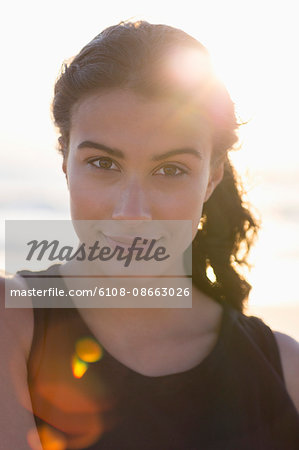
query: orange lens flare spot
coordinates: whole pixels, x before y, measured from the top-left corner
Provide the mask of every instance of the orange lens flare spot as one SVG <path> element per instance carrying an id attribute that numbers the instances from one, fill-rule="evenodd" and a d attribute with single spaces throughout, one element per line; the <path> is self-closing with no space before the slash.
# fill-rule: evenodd
<path id="1" fill-rule="evenodd" d="M 84 375 L 88 368 L 88 364 L 80 359 L 75 353 L 72 358 L 72 364 L 71 362 L 72 370 L 73 374 L 75 378 L 80 378 Z"/>
<path id="2" fill-rule="evenodd" d="M 98 343 L 95 339 L 89 337 L 85 337 L 77 341 L 76 346 L 76 353 L 79 358 L 83 361 L 89 363 L 98 361 L 102 356 L 103 352 L 102 349 Z"/>
<path id="3" fill-rule="evenodd" d="M 39 441 L 41 442 L 43 450 L 65 450 L 67 447 L 67 443 L 66 439 L 63 434 L 47 425 L 43 425 L 38 428 L 38 435 L 36 429 L 29 430 L 27 436 L 27 440 L 31 449 L 33 450 L 40 449 L 40 445 Z"/>

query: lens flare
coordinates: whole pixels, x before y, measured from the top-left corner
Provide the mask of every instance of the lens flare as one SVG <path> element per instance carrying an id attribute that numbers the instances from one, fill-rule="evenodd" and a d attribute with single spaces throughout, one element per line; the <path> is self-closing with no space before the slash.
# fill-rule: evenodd
<path id="1" fill-rule="evenodd" d="M 39 439 L 41 443 L 44 450 L 65 450 L 67 447 L 67 443 L 66 439 L 63 434 L 47 425 L 43 425 L 39 427 L 38 426 L 39 441 L 36 429 L 30 429 L 27 435 L 27 440 L 30 447 L 33 450 L 40 448 Z"/>
<path id="2" fill-rule="evenodd" d="M 87 363 L 90 363 L 98 361 L 102 356 L 103 352 L 102 349 L 98 343 L 94 338 L 88 337 L 84 337 L 77 341 L 76 346 L 76 353 L 79 358 L 83 361 Z"/>
<path id="3" fill-rule="evenodd" d="M 72 371 L 75 378 L 82 378 L 83 374 L 84 375 L 88 368 L 88 364 L 80 359 L 75 353 L 72 358 L 71 367 L 72 365 Z"/>
<path id="4" fill-rule="evenodd" d="M 206 81 L 213 73 L 213 69 L 209 57 L 206 52 L 195 49 L 182 47 L 169 52 L 164 62 L 164 68 L 165 74 L 171 83 L 184 89 L 189 90 L 197 89 L 199 85 Z"/>

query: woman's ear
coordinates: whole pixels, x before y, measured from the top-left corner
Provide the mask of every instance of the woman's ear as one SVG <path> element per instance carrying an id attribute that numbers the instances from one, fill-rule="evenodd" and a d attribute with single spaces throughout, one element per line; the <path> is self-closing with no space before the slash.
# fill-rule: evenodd
<path id="1" fill-rule="evenodd" d="M 61 153 L 63 157 L 62 167 L 62 171 L 63 171 L 66 177 L 66 180 L 68 180 L 67 175 L 67 160 L 65 147 L 63 139 L 61 135 L 58 139 L 59 146 L 59 150 Z"/>
<path id="2" fill-rule="evenodd" d="M 62 170 L 65 175 L 65 177 L 67 185 L 69 185 L 69 182 L 67 174 L 67 160 L 65 156 L 63 157 L 62 166 Z"/>
<path id="3" fill-rule="evenodd" d="M 67 165 L 67 159 L 64 155 L 63 157 L 62 167 L 62 171 L 64 172 L 66 179 L 68 185 Z"/>
<path id="4" fill-rule="evenodd" d="M 217 167 L 211 168 L 210 173 L 208 185 L 206 191 L 204 202 L 206 202 L 210 197 L 217 186 L 221 181 L 223 179 L 224 169 L 224 161 L 220 163 L 216 166 Z"/>
<path id="5" fill-rule="evenodd" d="M 63 171 L 66 176 L 67 176 L 66 162 L 65 157 L 63 157 L 62 168 Z"/>

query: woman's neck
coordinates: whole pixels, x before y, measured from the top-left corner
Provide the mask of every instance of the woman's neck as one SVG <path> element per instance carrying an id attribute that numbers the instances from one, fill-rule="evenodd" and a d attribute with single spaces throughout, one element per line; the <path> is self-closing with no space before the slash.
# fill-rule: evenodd
<path id="1" fill-rule="evenodd" d="M 213 332 L 218 329 L 222 314 L 222 307 L 218 303 L 211 299 L 194 287 L 193 288 L 193 295 L 192 308 L 104 308 L 94 309 L 82 308 L 78 310 L 87 324 L 91 327 L 93 332 L 103 333 L 130 342 L 145 343 L 151 341 L 158 341 L 162 339 L 184 339 L 196 337 Z"/>

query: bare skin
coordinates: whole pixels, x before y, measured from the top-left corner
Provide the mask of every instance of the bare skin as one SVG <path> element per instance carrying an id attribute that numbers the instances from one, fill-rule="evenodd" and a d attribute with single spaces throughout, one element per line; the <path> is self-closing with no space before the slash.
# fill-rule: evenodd
<path id="1" fill-rule="evenodd" d="M 70 193 L 72 219 L 107 220 L 192 220 L 192 240 L 195 236 L 202 213 L 203 203 L 208 199 L 223 176 L 223 163 L 212 169 L 211 159 L 212 147 L 208 130 L 200 116 L 191 105 L 181 109 L 174 101 L 145 99 L 127 90 L 116 90 L 89 96 L 77 104 L 73 110 L 69 149 L 63 165 Z M 103 345 L 116 357 L 133 369 L 152 376 L 186 370 L 200 361 L 208 352 L 215 342 L 223 308 L 194 288 L 192 309 L 167 309 L 133 308 L 94 310 L 82 309 L 80 313 Z M 168 175 L 164 168 L 172 169 L 172 175 Z M 107 149 L 119 150 L 113 155 Z M 183 149 L 172 154 L 168 152 Z M 62 267 L 62 274 L 67 269 Z"/>
<path id="2" fill-rule="evenodd" d="M 31 346 L 33 334 L 33 312 L 31 308 L 21 309 L 13 309 L 5 308 L 4 278 L 0 278 L 0 350 L 2 362 L 0 372 L 0 392 L 2 403 L 0 418 L 1 442 L 2 448 L 13 448 L 21 450 L 26 450 L 31 449 L 38 450 L 42 450 L 33 415 L 30 396 L 27 383 L 27 362 Z M 11 285 L 11 288 L 26 288 L 25 282 L 19 278 L 15 277 L 6 281 Z M 28 443 L 29 434 L 35 443 L 34 447 L 30 447 Z"/>
<path id="3" fill-rule="evenodd" d="M 116 91 L 87 98 L 76 106 L 73 112 L 69 152 L 63 163 L 70 194 L 72 219 L 118 220 L 192 220 L 192 235 L 194 239 L 201 216 L 203 205 L 222 178 L 223 167 L 212 168 L 210 138 L 204 127 L 198 126 L 201 117 L 190 117 L 188 111 L 178 110 L 175 104 L 167 101 L 146 101 L 127 91 Z M 144 375 L 155 376 L 185 371 L 200 363 L 212 350 L 217 340 L 222 317 L 222 307 L 198 290 L 193 290 L 193 309 L 124 309 L 80 310 L 80 314 L 98 339 L 114 357 L 132 369 Z M 1 438 L 5 448 L 28 449 L 27 439 L 28 431 L 35 429 L 27 383 L 27 371 L 26 364 L 30 350 L 33 332 L 33 309 L 11 310 L 4 308 L 4 299 L 2 295 L 0 338 L 2 344 L 1 397 L 2 401 L 1 424 L 3 431 Z M 299 345 L 291 338 L 281 333 L 275 333 L 280 350 L 288 392 L 299 410 Z M 200 158 L 189 152 L 164 157 L 159 163 L 151 158 L 172 150 L 187 148 L 200 152 Z M 89 144 L 78 147 L 84 141 L 99 143 L 111 149 L 120 149 L 125 157 L 119 158 Z M 24 282 L 16 277 L 9 282 L 15 287 Z M 170 178 L 164 170 L 165 166 L 171 167 L 172 174 Z M 40 444 L 37 437 L 35 449 L 41 450 Z"/>
<path id="4" fill-rule="evenodd" d="M 21 450 L 33 449 L 38 450 L 42 449 L 36 429 L 32 412 L 30 396 L 27 384 L 27 370 L 26 365 L 31 346 L 33 331 L 33 312 L 31 308 L 16 310 L 4 309 L 4 297 L 1 295 L 1 320 L 0 335 L 2 363 L 0 374 L 0 380 L 2 405 L 0 418 L 1 426 L 1 441 L 4 448 L 17 448 Z M 155 341 L 151 346 L 131 346 L 130 342 L 126 341 L 133 352 L 126 352 L 126 345 L 122 342 L 111 339 L 104 329 L 97 328 L 99 337 L 105 340 L 104 344 L 111 353 L 124 364 L 143 375 L 155 376 L 184 371 L 198 364 L 210 353 L 214 346 L 218 336 L 221 312 L 211 309 L 208 314 L 210 322 L 210 330 L 206 325 L 206 332 L 192 339 L 165 340 L 161 350 Z M 299 412 L 298 365 L 298 342 L 283 333 L 274 332 L 280 351 L 287 390 Z M 11 280 L 11 288 L 20 288 L 20 282 L 25 289 L 24 281 L 15 278 Z M 34 446 L 28 447 L 28 434 L 35 443 Z M 165 364 L 165 354 L 169 354 L 169 358 Z M 91 319 L 90 326 L 93 331 L 93 324 Z"/>
<path id="5" fill-rule="evenodd" d="M 148 376 L 160 376 L 185 371 L 199 364 L 213 348 L 217 339 L 222 317 L 222 307 L 211 299 L 201 297 L 200 303 L 196 301 L 196 296 L 193 291 L 193 307 L 189 309 L 137 309 L 133 310 L 127 309 L 103 309 L 99 311 L 81 308 L 80 313 L 99 341 L 115 358 L 138 373 Z"/>

